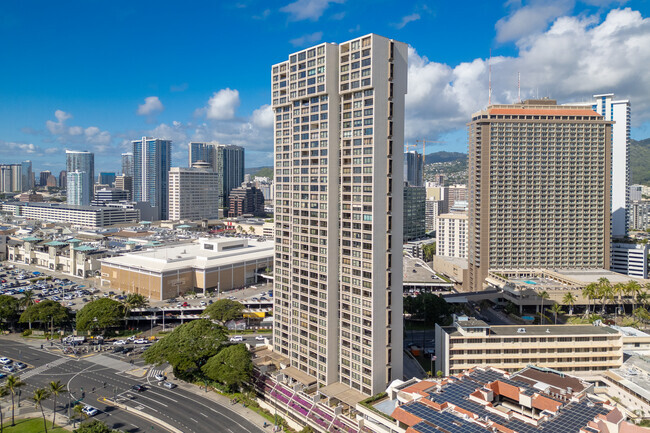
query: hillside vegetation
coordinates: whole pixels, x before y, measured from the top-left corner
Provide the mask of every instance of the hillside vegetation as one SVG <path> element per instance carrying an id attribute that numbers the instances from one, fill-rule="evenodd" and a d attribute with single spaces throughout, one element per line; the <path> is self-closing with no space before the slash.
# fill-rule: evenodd
<path id="1" fill-rule="evenodd" d="M 650 138 L 642 140 L 631 140 L 630 145 L 630 153 L 629 157 L 630 163 L 630 170 L 631 184 L 639 184 L 650 185 Z"/>

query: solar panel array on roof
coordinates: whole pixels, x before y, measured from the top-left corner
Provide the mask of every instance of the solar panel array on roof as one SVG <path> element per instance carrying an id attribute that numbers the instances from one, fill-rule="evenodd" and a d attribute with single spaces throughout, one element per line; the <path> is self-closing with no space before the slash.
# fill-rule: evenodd
<path id="1" fill-rule="evenodd" d="M 517 380 L 507 379 L 500 373 L 493 371 L 476 370 L 470 374 L 445 385 L 440 392 L 432 392 L 427 398 L 438 403 L 447 402 L 475 414 L 482 419 L 489 419 L 518 433 L 576 433 L 597 415 L 608 413 L 608 409 L 598 404 L 594 404 L 588 399 L 578 402 L 561 403 L 563 406 L 558 415 L 536 426 L 529 424 L 517 419 L 506 420 L 485 410 L 484 406 L 468 399 L 469 395 L 486 384 L 497 380 L 521 388 L 529 395 L 537 391 L 528 384 Z M 401 407 L 407 411 L 426 421 L 416 424 L 413 428 L 422 433 L 437 433 L 441 431 L 451 433 L 485 433 L 487 429 L 470 422 L 450 412 L 439 412 L 418 402 L 414 402 Z"/>

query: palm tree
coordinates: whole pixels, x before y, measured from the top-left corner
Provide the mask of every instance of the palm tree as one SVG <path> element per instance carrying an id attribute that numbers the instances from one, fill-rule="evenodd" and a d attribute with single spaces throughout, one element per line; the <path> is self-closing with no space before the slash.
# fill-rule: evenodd
<path id="1" fill-rule="evenodd" d="M 622 307 L 622 296 L 626 294 L 627 288 L 627 284 L 623 283 L 618 283 L 613 286 L 612 291 L 613 296 L 615 296 L 617 303 L 617 307 L 615 311 L 615 316 L 619 315 L 618 314 L 618 310 L 623 308 Z"/>
<path id="2" fill-rule="evenodd" d="M 596 283 L 591 283 L 589 284 L 583 288 L 582 292 L 582 296 L 586 298 L 587 298 L 588 303 L 587 304 L 587 308 L 584 316 L 588 316 L 591 312 L 590 308 L 591 302 L 591 300 L 597 298 L 598 286 Z M 595 310 L 595 306 L 594 304 L 594 308 Z"/>
<path id="3" fill-rule="evenodd" d="M 35 407 L 41 410 L 44 422 L 44 429 L 45 433 L 47 433 L 47 427 L 46 420 L 42 404 L 42 401 L 46 400 L 49 396 L 49 392 L 44 388 L 40 388 L 35 390 L 32 399 L 35 403 Z"/>
<path id="4" fill-rule="evenodd" d="M 14 375 L 11 375 L 7 377 L 5 384 L 6 389 L 11 393 L 12 407 L 12 417 L 11 426 L 15 426 L 15 417 L 14 419 L 15 411 L 15 404 L 14 400 L 19 388 L 25 385 L 19 378 Z"/>
<path id="5" fill-rule="evenodd" d="M 30 306 L 34 304 L 34 296 L 32 292 L 30 291 L 24 291 L 22 297 L 19 301 L 22 308 L 26 309 Z M 29 319 L 29 329 L 31 329 L 32 322 Z"/>
<path id="6" fill-rule="evenodd" d="M 75 424 L 76 426 L 76 420 L 79 419 L 87 419 L 88 415 L 84 412 L 83 411 L 84 405 L 80 404 L 78 404 L 73 407 L 73 429 Z"/>
<path id="7" fill-rule="evenodd" d="M 125 321 L 133 308 L 144 308 L 148 306 L 148 299 L 144 295 L 136 293 L 129 293 L 123 302 L 125 309 Z"/>
<path id="8" fill-rule="evenodd" d="M 9 393 L 6 387 L 1 385 L 0 390 L 0 399 L 1 399 L 8 395 Z M 0 433 L 4 432 L 3 431 L 3 423 L 4 425 L 2 408 L 0 405 Z"/>
<path id="9" fill-rule="evenodd" d="M 643 292 L 643 289 L 639 283 L 635 280 L 630 280 L 625 286 L 626 295 L 631 296 L 632 300 L 632 309 L 634 311 L 637 300 L 639 294 Z"/>
<path id="10" fill-rule="evenodd" d="M 554 324 L 557 325 L 557 315 L 563 313 L 563 311 L 560 304 L 556 303 L 554 303 L 549 309 L 550 312 L 554 314 Z"/>
<path id="11" fill-rule="evenodd" d="M 59 394 L 60 393 L 66 391 L 66 387 L 58 381 L 54 382 L 55 381 L 51 381 L 49 384 L 49 391 L 53 396 L 54 403 L 53 412 L 53 422 L 52 420 L 53 425 L 55 424 L 56 408 L 56 399 Z"/>
<path id="12" fill-rule="evenodd" d="M 549 299 L 550 297 L 549 293 L 544 290 L 537 293 L 537 294 L 541 301 L 540 314 L 540 324 L 543 324 L 544 316 L 544 301 L 545 299 Z"/>
<path id="13" fill-rule="evenodd" d="M 650 298 L 650 292 L 642 290 L 636 295 L 636 300 L 640 305 L 645 306 Z"/>
<path id="14" fill-rule="evenodd" d="M 569 305 L 569 315 L 573 315 L 573 306 L 574 306 L 577 299 L 576 298 L 572 293 L 567 293 L 563 298 L 563 304 L 568 305 Z"/>
<path id="15" fill-rule="evenodd" d="M 602 305 L 601 314 L 605 314 L 606 300 L 612 298 L 612 286 L 608 279 L 602 276 L 598 281 L 598 286 L 599 290 L 598 291 L 599 297 L 602 301 Z"/>

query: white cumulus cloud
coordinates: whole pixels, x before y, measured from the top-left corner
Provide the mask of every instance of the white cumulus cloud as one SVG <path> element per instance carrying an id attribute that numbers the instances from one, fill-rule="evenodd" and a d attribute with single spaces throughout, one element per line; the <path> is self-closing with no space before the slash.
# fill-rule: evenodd
<path id="1" fill-rule="evenodd" d="M 295 47 L 299 47 L 318 42 L 322 39 L 323 35 L 323 31 L 319 31 L 313 33 L 304 35 L 297 38 L 291 39 L 289 42 Z"/>
<path id="2" fill-rule="evenodd" d="M 295 21 L 308 20 L 317 21 L 322 15 L 329 5 L 335 3 L 341 4 L 345 0 L 298 0 L 281 8 L 280 11 L 290 14 L 290 20 Z"/>
<path id="3" fill-rule="evenodd" d="M 627 8 L 612 10 L 604 18 L 563 16 L 555 19 L 547 31 L 533 35 L 525 35 L 516 41 L 519 51 L 516 57 L 492 57 L 492 103 L 512 103 L 517 101 L 517 74 L 521 73 L 521 89 L 522 99 L 545 96 L 557 99 L 561 103 L 591 100 L 593 94 L 614 92 L 619 99 L 631 99 L 633 110 L 633 123 L 638 124 L 650 120 L 650 76 L 647 72 L 647 66 L 650 62 L 650 19 L 644 17 L 637 11 Z M 407 139 L 421 138 L 436 139 L 442 134 L 463 129 L 471 114 L 485 107 L 488 101 L 488 59 L 476 59 L 453 66 L 432 61 L 411 48 L 409 54 L 408 93 L 406 99 L 405 135 Z"/>
<path id="4" fill-rule="evenodd" d="M 236 111 L 240 104 L 239 91 L 235 89 L 226 88 L 214 93 L 212 97 L 209 99 L 208 104 L 205 110 L 206 114 L 206 118 L 216 120 L 234 119 Z"/>
<path id="5" fill-rule="evenodd" d="M 146 116 L 151 115 L 155 113 L 163 111 L 164 107 L 160 99 L 156 96 L 150 96 L 145 98 L 144 103 L 138 106 L 137 114 Z"/>
<path id="6" fill-rule="evenodd" d="M 505 42 L 517 40 L 526 36 L 544 31 L 550 22 L 572 10 L 574 5 L 574 1 L 558 0 L 553 1 L 535 2 L 533 4 L 522 7 L 516 10 L 508 16 L 501 19 L 495 25 L 497 32 L 496 38 L 498 42 Z"/>
<path id="7" fill-rule="evenodd" d="M 408 15 L 404 16 L 400 22 L 394 25 L 397 29 L 401 29 L 407 25 L 408 23 L 416 21 L 420 19 L 421 17 L 419 13 L 415 13 Z"/>
<path id="8" fill-rule="evenodd" d="M 274 115 L 271 105 L 266 104 L 253 111 L 251 118 L 251 123 L 255 126 L 261 128 L 272 128 L 274 121 Z"/>

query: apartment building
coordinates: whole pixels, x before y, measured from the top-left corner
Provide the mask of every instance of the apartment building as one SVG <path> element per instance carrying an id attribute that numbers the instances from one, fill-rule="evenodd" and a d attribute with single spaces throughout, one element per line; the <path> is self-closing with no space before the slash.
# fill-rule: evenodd
<path id="1" fill-rule="evenodd" d="M 2 203 L 2 211 L 9 212 L 10 214 L 32 220 L 36 220 L 59 223 L 67 223 L 74 225 L 92 228 L 104 227 L 117 224 L 140 221 L 140 213 L 139 209 L 114 207 L 81 206 L 53 203 L 12 203 Z"/>
<path id="2" fill-rule="evenodd" d="M 90 205 L 91 190 L 90 186 L 86 182 L 88 181 L 86 172 L 73 171 L 71 172 L 67 172 L 67 202 L 69 205 L 86 206 Z"/>
<path id="3" fill-rule="evenodd" d="M 629 211 L 629 215 L 630 229 L 639 230 L 646 230 L 650 225 L 650 200 L 641 200 L 637 201 L 632 201 L 630 205 Z"/>
<path id="4" fill-rule="evenodd" d="M 66 161 L 67 183 L 66 187 L 68 191 L 74 191 L 73 195 L 68 194 L 68 204 L 73 205 L 81 205 L 85 206 L 89 204 L 93 197 L 94 192 L 93 187 L 95 178 L 94 175 L 94 153 L 87 151 L 80 151 L 66 150 Z M 40 180 L 40 185 L 43 186 L 47 185 L 47 178 L 51 173 L 46 176 L 41 171 Z M 82 173 L 75 177 L 71 174 L 75 172 Z M 69 185 L 72 178 L 73 185 Z"/>
<path id="5" fill-rule="evenodd" d="M 372 34 L 340 44 L 325 43 L 291 54 L 287 60 L 272 66 L 272 105 L 275 117 L 275 214 L 276 234 L 273 350 L 289 358 L 291 366 L 312 377 L 321 385 L 342 384 L 364 396 L 382 391 L 389 382 L 402 376 L 402 217 L 404 100 L 407 75 L 407 45 Z"/>
<path id="6" fill-rule="evenodd" d="M 423 238 L 426 233 L 426 188 L 422 186 L 416 186 L 405 183 L 404 188 L 404 199 L 403 203 L 404 213 L 403 220 L 405 223 L 403 229 L 403 238 L 404 242 Z"/>
<path id="7" fill-rule="evenodd" d="M 436 234 L 436 255 L 460 258 L 467 258 L 468 232 L 468 217 L 467 213 L 449 213 L 438 216 L 437 220 L 438 226 Z"/>
<path id="8" fill-rule="evenodd" d="M 171 151 L 172 141 L 142 136 L 142 140 L 132 140 L 133 152 L 133 200 L 137 202 L 148 202 L 152 207 L 156 208 L 158 213 L 155 219 L 168 219 L 169 173 L 171 162 Z"/>
<path id="9" fill-rule="evenodd" d="M 589 107 L 609 121 L 613 121 L 612 130 L 611 157 L 612 161 L 611 168 L 611 236 L 616 237 L 625 237 L 629 226 L 629 216 L 626 210 L 629 208 L 630 198 L 630 188 L 629 150 L 631 121 L 631 105 L 629 100 L 615 100 L 613 93 L 593 95 L 593 102 L 573 104 L 570 105 L 581 105 Z"/>
<path id="10" fill-rule="evenodd" d="M 457 316 L 452 326 L 443 327 L 436 324 L 435 337 L 436 352 L 435 371 L 442 371 L 445 376 L 457 374 L 474 367 L 489 366 L 512 372 L 533 365 L 576 374 L 588 374 L 606 371 L 611 368 L 619 368 L 623 362 L 623 334 L 609 326 L 577 325 L 504 325 L 492 326 L 480 320 L 465 316 Z"/>
<path id="11" fill-rule="evenodd" d="M 172 167 L 169 172 L 169 219 L 174 221 L 183 220 L 198 220 L 218 216 L 218 206 L 220 186 L 219 175 L 212 170 L 208 163 L 195 163 L 194 167 L 190 168 Z"/>
<path id="12" fill-rule="evenodd" d="M 650 247 L 646 244 L 620 243 L 613 243 L 612 248 L 611 263 L 610 270 L 619 273 L 644 279 L 648 279 L 648 255 Z"/>
<path id="13" fill-rule="evenodd" d="M 473 115 L 469 128 L 469 288 L 474 291 L 481 290 L 490 268 L 591 268 L 608 269 L 610 263 L 611 157 L 612 123 L 591 109 L 579 106 L 558 106 L 554 100 L 543 99 L 508 105 L 493 105 Z"/>

